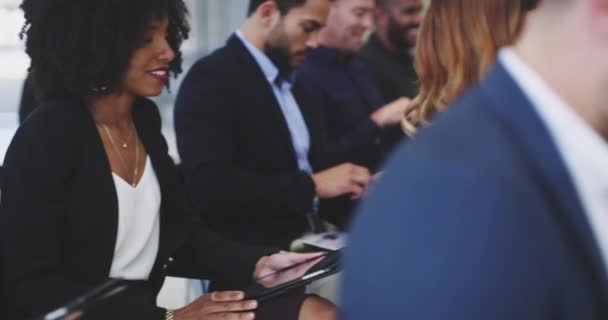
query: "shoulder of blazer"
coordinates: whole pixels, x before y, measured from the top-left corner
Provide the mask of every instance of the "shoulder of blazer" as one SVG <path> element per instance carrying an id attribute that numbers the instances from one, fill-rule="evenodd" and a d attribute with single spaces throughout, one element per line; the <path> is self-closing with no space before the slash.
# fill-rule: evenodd
<path id="1" fill-rule="evenodd" d="M 261 70 L 254 59 L 241 41 L 236 35 L 232 35 L 227 41 L 225 46 L 216 50 L 209 55 L 199 60 L 192 68 L 188 76 L 192 73 L 203 75 L 207 78 L 213 79 L 213 81 L 226 81 L 231 82 L 246 79 L 250 79 L 258 77 L 265 80 Z"/>
<path id="2" fill-rule="evenodd" d="M 6 152 L 4 163 L 5 171 L 16 175 L 33 173 L 45 175 L 49 180 L 59 183 L 67 182 L 72 176 L 74 167 L 82 158 L 85 153 L 93 151 L 98 138 L 94 125 L 86 121 L 91 121 L 87 111 L 81 103 L 75 100 L 62 99 L 42 103 L 21 125 L 17 130 Z"/>
<path id="3" fill-rule="evenodd" d="M 227 47 L 222 47 L 195 62 L 192 67 L 188 70 L 180 87 L 177 95 L 175 112 L 179 113 L 185 109 L 196 107 L 198 104 L 193 104 L 191 100 L 199 95 L 202 88 L 216 93 L 223 90 L 231 91 L 235 86 L 235 82 L 239 80 L 239 75 L 243 73 L 239 70 L 238 61 Z M 204 98 L 209 99 L 209 97 Z"/>
<path id="4" fill-rule="evenodd" d="M 86 131 L 86 122 L 90 117 L 85 107 L 79 100 L 73 99 L 59 99 L 42 103 L 21 125 L 14 136 L 14 140 L 20 141 L 25 139 L 31 142 L 35 141 L 44 142 L 47 148 L 72 149 L 77 139 L 81 139 Z"/>
<path id="5" fill-rule="evenodd" d="M 218 73 L 224 74 L 238 71 L 239 69 L 238 65 L 239 63 L 238 43 L 234 42 L 241 42 L 234 36 L 227 41 L 226 45 L 215 50 L 207 56 L 203 57 L 196 62 L 188 73 L 189 74 L 193 72 L 204 73 L 211 75 Z M 221 81 L 224 77 L 217 79 Z"/>
<path id="6" fill-rule="evenodd" d="M 32 112 L 32 116 L 25 121 L 24 125 L 38 126 L 45 124 L 61 129 L 62 128 L 66 130 L 72 129 L 78 126 L 79 121 L 90 117 L 83 103 L 78 99 L 65 98 L 63 99 L 56 99 L 43 102 L 40 105 L 36 110 Z"/>

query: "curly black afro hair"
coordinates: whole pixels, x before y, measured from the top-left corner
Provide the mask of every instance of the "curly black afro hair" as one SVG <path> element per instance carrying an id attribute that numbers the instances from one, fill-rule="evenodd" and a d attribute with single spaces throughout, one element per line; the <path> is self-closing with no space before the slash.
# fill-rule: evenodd
<path id="1" fill-rule="evenodd" d="M 169 18 L 168 43 L 176 54 L 175 60 L 171 63 L 169 73 L 175 76 L 181 72 L 182 55 L 179 49 L 182 41 L 188 37 L 189 27 L 187 20 L 188 12 L 183 0 L 24 0 L 21 7 L 24 12 L 26 21 L 19 37 L 25 38 L 26 52 L 31 57 L 30 74 L 39 99 L 44 100 L 59 97 L 74 97 L 81 98 L 99 93 L 99 88 L 104 88 L 103 93 L 120 91 L 120 80 L 127 70 L 132 53 L 144 43 L 147 29 L 151 21 L 165 18 Z"/>

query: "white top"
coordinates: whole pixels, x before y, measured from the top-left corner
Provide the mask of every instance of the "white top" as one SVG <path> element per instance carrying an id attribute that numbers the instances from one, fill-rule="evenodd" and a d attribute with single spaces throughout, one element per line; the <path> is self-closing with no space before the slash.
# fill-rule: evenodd
<path id="1" fill-rule="evenodd" d="M 135 188 L 113 172 L 112 173 L 117 194 L 118 204 L 118 230 L 116 244 L 109 277 L 131 280 L 147 280 L 152 270 L 157 254 L 159 245 L 161 192 L 157 178 L 148 156 L 145 163 L 143 175 Z"/>
<path id="2" fill-rule="evenodd" d="M 547 127 L 573 179 L 574 185 L 585 211 L 602 256 L 605 268 L 608 268 L 608 143 L 586 122 L 533 70 L 528 67 L 516 54 L 512 49 L 506 48 L 499 51 L 499 60 L 530 100 Z"/>

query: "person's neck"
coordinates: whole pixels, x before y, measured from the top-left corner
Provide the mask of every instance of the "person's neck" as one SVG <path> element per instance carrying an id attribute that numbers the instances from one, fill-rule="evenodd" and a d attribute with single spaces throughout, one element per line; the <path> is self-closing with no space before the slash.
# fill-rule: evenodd
<path id="1" fill-rule="evenodd" d="M 260 26 L 256 21 L 249 17 L 244 23 L 239 30 L 244 38 L 262 52 L 266 51 L 265 50 L 265 37 L 260 31 Z"/>
<path id="2" fill-rule="evenodd" d="M 380 44 L 384 49 L 386 51 L 394 55 L 408 55 L 411 49 L 412 48 L 408 48 L 408 50 L 402 50 L 394 46 L 390 40 L 386 31 L 384 32 L 380 32 L 380 30 L 376 30 L 375 34 Z"/>
<path id="3" fill-rule="evenodd" d="M 319 39 L 319 47 L 328 49 L 332 52 L 336 54 L 336 56 L 343 57 L 347 57 L 351 56 L 355 54 L 356 53 L 350 50 L 341 48 L 341 47 L 334 42 L 327 39 Z"/>
<path id="4" fill-rule="evenodd" d="M 515 51 L 521 59 L 543 79 L 577 114 L 605 139 L 608 140 L 608 117 L 603 110 L 608 99 L 608 79 L 604 70 L 597 65 L 597 61 L 601 61 L 595 50 L 585 44 L 589 42 L 580 38 L 585 37 L 584 32 L 577 32 L 575 28 L 565 25 L 557 31 L 555 25 L 545 20 L 545 25 L 537 25 L 533 28 L 528 28 L 514 47 Z"/>
<path id="5" fill-rule="evenodd" d="M 120 128 L 129 128 L 132 124 L 132 111 L 135 97 L 124 94 L 110 94 L 99 97 L 88 98 L 87 106 L 94 120 L 97 124 Z"/>

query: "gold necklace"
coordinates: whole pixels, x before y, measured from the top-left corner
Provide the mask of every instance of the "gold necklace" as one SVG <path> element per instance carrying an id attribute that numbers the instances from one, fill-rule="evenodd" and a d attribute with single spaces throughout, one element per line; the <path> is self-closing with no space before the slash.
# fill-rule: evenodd
<path id="1" fill-rule="evenodd" d="M 108 127 L 104 123 L 102 125 L 106 133 L 107 134 L 112 145 L 126 171 L 129 172 L 129 168 L 114 140 Z M 136 178 L 138 177 L 139 169 L 139 153 L 138 140 L 135 136 L 135 164 L 133 172 L 133 176 L 131 182 L 132 187 L 136 187 Z M 126 143 L 124 143 L 122 148 L 126 148 Z"/>
<path id="2" fill-rule="evenodd" d="M 121 142 L 121 146 L 123 149 L 127 149 L 128 145 L 128 143 L 131 139 L 133 136 L 135 130 L 133 129 L 134 127 L 132 124 L 130 127 L 130 130 L 128 138 L 125 140 L 124 140 L 119 136 L 117 134 L 117 137 L 120 141 Z"/>

